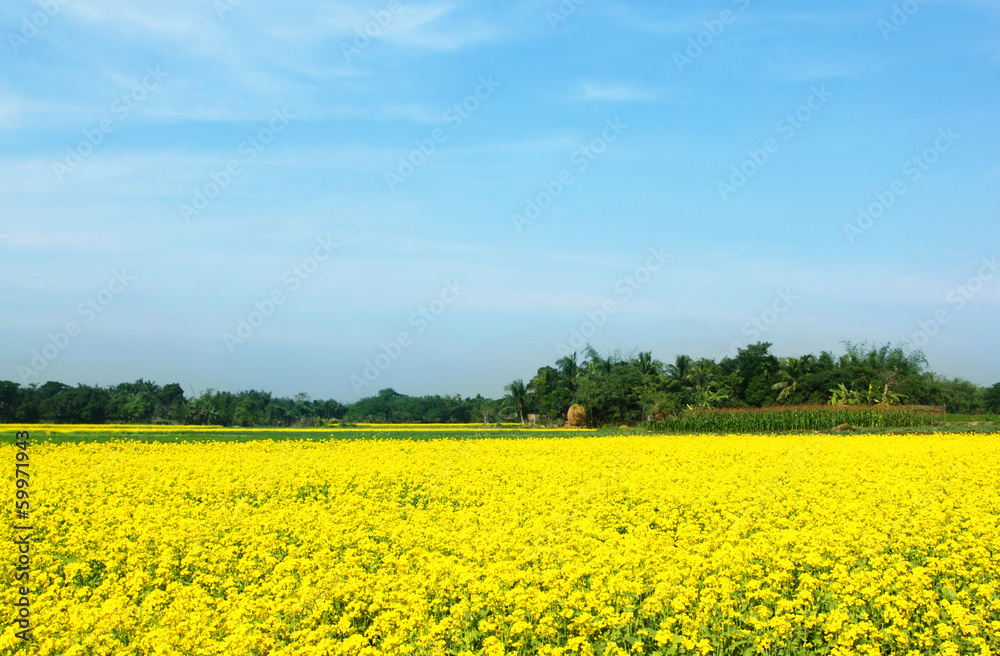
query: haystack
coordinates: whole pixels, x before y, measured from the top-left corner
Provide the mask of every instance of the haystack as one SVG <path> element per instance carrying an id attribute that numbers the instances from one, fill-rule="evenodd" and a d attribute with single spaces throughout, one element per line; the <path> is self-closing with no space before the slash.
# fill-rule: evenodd
<path id="1" fill-rule="evenodd" d="M 586 419 L 586 412 L 584 408 L 578 404 L 574 404 L 569 409 L 567 413 L 567 421 L 568 425 L 574 427 L 583 426 Z"/>

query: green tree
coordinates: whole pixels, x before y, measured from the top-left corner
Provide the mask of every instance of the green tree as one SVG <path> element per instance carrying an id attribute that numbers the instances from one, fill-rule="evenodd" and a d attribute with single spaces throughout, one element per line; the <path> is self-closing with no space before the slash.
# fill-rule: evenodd
<path id="1" fill-rule="evenodd" d="M 716 407 L 729 398 L 730 392 L 726 390 L 720 390 L 717 378 L 720 370 L 718 365 L 713 359 L 701 358 L 692 364 L 687 378 L 692 387 L 687 396 L 689 400 L 688 409 L 699 408 L 705 409 Z"/>
<path id="2" fill-rule="evenodd" d="M 988 412 L 1000 414 L 1000 381 L 984 391 L 983 398 L 983 409 Z"/>
<path id="3" fill-rule="evenodd" d="M 690 372 L 687 377 L 689 382 L 696 389 L 708 389 L 714 382 L 719 370 L 718 366 L 713 360 L 706 358 L 701 358 L 692 364 L 690 368 Z"/>
<path id="4" fill-rule="evenodd" d="M 41 415 L 44 421 L 59 423 L 86 423 L 90 424 L 101 423 L 105 421 L 105 410 L 108 398 L 107 392 L 99 387 L 92 387 L 80 384 L 75 388 L 65 387 L 59 392 L 47 398 L 40 403 Z"/>
<path id="5" fill-rule="evenodd" d="M 778 359 L 769 353 L 772 343 L 764 342 L 750 345 L 744 348 L 739 349 L 735 358 L 725 357 L 719 366 L 722 375 L 731 375 L 727 382 L 730 389 L 720 386 L 721 393 L 726 394 L 735 405 L 758 407 L 777 399 L 771 387 L 776 381 L 772 380 L 778 369 Z"/>
<path id="6" fill-rule="evenodd" d="M 665 367 L 662 362 L 653 359 L 652 353 L 647 351 L 638 354 L 631 364 L 640 376 L 637 391 L 642 418 L 649 420 L 653 415 L 672 410 L 674 404 L 667 395 L 663 375 Z"/>
<path id="7" fill-rule="evenodd" d="M 0 423 L 12 423 L 16 422 L 16 412 L 22 401 L 22 395 L 20 385 L 14 382 L 4 380 L 0 382 Z"/>
<path id="8" fill-rule="evenodd" d="M 535 376 L 527 385 L 528 394 L 530 399 L 529 405 L 548 418 L 554 419 L 565 415 L 573 400 L 573 390 L 566 381 L 565 376 L 558 370 L 549 366 L 544 366 L 538 370 Z"/>
<path id="9" fill-rule="evenodd" d="M 577 353 L 575 352 L 570 355 L 565 356 L 556 361 L 556 365 L 562 375 L 564 380 L 571 391 L 575 390 L 579 371 L 579 365 L 577 359 Z"/>
<path id="10" fill-rule="evenodd" d="M 478 417 L 482 419 L 483 426 L 485 426 L 491 423 L 496 410 L 496 404 L 490 399 L 485 398 L 478 394 L 474 401 L 475 411 Z"/>
<path id="11" fill-rule="evenodd" d="M 639 371 L 642 376 L 652 376 L 659 375 L 662 369 L 662 364 L 652 358 L 652 352 L 640 352 L 634 362 Z"/>
<path id="12" fill-rule="evenodd" d="M 674 364 L 667 366 L 667 375 L 671 378 L 679 383 L 683 386 L 688 386 L 694 363 L 692 357 L 685 355 L 676 355 Z"/>
<path id="13" fill-rule="evenodd" d="M 586 357 L 583 368 L 585 375 L 592 376 L 597 376 L 606 374 L 610 372 L 612 365 L 612 359 L 616 356 L 613 354 L 606 358 L 601 356 L 598 351 L 588 344 L 585 350 Z"/>
<path id="14" fill-rule="evenodd" d="M 507 398 L 512 406 L 517 412 L 520 418 L 521 425 L 525 425 L 525 410 L 528 397 L 528 391 L 522 379 L 516 379 L 504 387 L 505 391 L 508 393 Z"/>
<path id="15" fill-rule="evenodd" d="M 779 380 L 772 385 L 772 389 L 779 390 L 777 401 L 783 401 L 798 390 L 800 384 L 811 371 L 814 359 L 810 354 L 799 358 L 785 357 L 780 360 L 778 375 Z"/>
<path id="16" fill-rule="evenodd" d="M 845 340 L 843 343 L 846 353 L 839 358 L 839 367 L 850 376 L 851 383 L 849 387 L 864 395 L 869 388 L 883 390 L 887 384 L 890 391 L 912 401 L 928 398 L 927 380 L 923 375 L 927 362 L 923 353 L 918 350 L 905 350 L 900 347 L 893 347 L 889 342 L 878 347 L 864 342 L 856 343 Z"/>
<path id="17" fill-rule="evenodd" d="M 237 398 L 234 394 L 224 391 L 216 391 L 210 388 L 204 392 L 191 402 L 190 420 L 197 424 L 229 426 L 233 425 Z"/>
<path id="18" fill-rule="evenodd" d="M 644 386 L 643 376 L 633 361 L 623 358 L 619 351 L 604 358 L 596 350 L 588 345 L 585 372 L 579 379 L 577 393 L 577 401 L 587 410 L 587 421 L 589 425 L 617 424 L 641 421 L 644 417 L 643 403 L 640 394 Z"/>
<path id="19" fill-rule="evenodd" d="M 837 388 L 841 385 L 849 385 L 852 381 L 850 375 L 839 367 L 838 363 L 831 353 L 827 351 L 822 351 L 812 364 L 810 373 L 805 374 L 799 382 L 796 397 L 804 403 L 822 404 L 827 403 L 830 397 L 830 390 Z"/>
<path id="20" fill-rule="evenodd" d="M 176 383 L 171 383 L 158 388 L 156 393 L 157 409 L 157 416 L 162 419 L 167 419 L 175 421 L 183 421 L 186 417 L 186 401 L 184 392 L 180 385 Z"/>

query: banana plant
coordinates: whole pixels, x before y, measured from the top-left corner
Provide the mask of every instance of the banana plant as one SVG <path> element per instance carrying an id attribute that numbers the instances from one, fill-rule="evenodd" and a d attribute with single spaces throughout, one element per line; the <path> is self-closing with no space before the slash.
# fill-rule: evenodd
<path id="1" fill-rule="evenodd" d="M 863 394 L 846 387 L 842 382 L 838 387 L 830 389 L 831 395 L 830 405 L 878 405 L 887 406 L 899 404 L 903 396 L 889 391 L 889 385 L 885 384 L 881 394 L 875 389 L 874 384 L 870 383 L 867 391 Z"/>
<path id="2" fill-rule="evenodd" d="M 713 383 L 710 383 L 706 386 L 697 386 L 694 397 L 695 403 L 686 405 L 689 410 L 702 409 L 710 409 L 716 404 L 729 398 L 728 394 L 721 392 L 717 392 L 712 390 Z"/>
<path id="3" fill-rule="evenodd" d="M 830 389 L 831 395 L 830 405 L 835 405 L 839 406 L 848 405 L 857 405 L 861 403 L 857 392 L 852 389 L 848 389 L 842 382 L 838 387 Z"/>
<path id="4" fill-rule="evenodd" d="M 876 404 L 886 406 L 899 404 L 904 395 L 902 395 L 889 391 L 889 385 L 886 384 L 883 391 L 881 399 Z"/>

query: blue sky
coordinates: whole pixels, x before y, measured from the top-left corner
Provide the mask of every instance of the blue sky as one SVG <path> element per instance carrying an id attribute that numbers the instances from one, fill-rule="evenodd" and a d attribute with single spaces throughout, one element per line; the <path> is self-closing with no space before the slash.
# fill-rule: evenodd
<path id="1" fill-rule="evenodd" d="M 50 0 L 49 4 L 12 0 L 0 6 L 0 379 L 108 384 L 141 378 L 180 383 L 186 391 L 259 389 L 350 401 L 388 386 L 408 394 L 501 395 L 503 384 L 553 362 L 582 335 L 599 350 L 649 350 L 666 362 L 679 353 L 716 358 L 760 338 L 780 356 L 841 349 L 840 340 L 915 343 L 937 372 L 989 385 L 1000 380 L 1000 272 L 995 271 L 1000 249 L 1000 6 L 987 1 L 842 2 L 826 5 L 748 0 L 657 3 L 588 0 L 487 2 L 299 2 Z"/>

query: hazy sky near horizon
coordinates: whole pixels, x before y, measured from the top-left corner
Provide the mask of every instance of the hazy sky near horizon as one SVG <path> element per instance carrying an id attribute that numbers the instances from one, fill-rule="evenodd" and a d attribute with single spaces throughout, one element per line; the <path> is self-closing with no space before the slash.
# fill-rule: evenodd
<path id="1" fill-rule="evenodd" d="M 809 3 L 716 0 L 666 3 L 571 0 L 334 2 L 10 0 L 0 9 L 0 380 L 104 384 L 140 379 L 180 383 L 186 391 L 258 389 L 350 401 L 388 387 L 410 394 L 502 395 L 502 387 L 587 341 L 600 350 L 648 350 L 665 362 L 680 354 L 717 358 L 755 341 L 770 341 L 777 356 L 841 350 L 840 340 L 913 343 L 940 374 L 990 385 L 1000 380 L 1000 5 L 984 0 Z"/>

